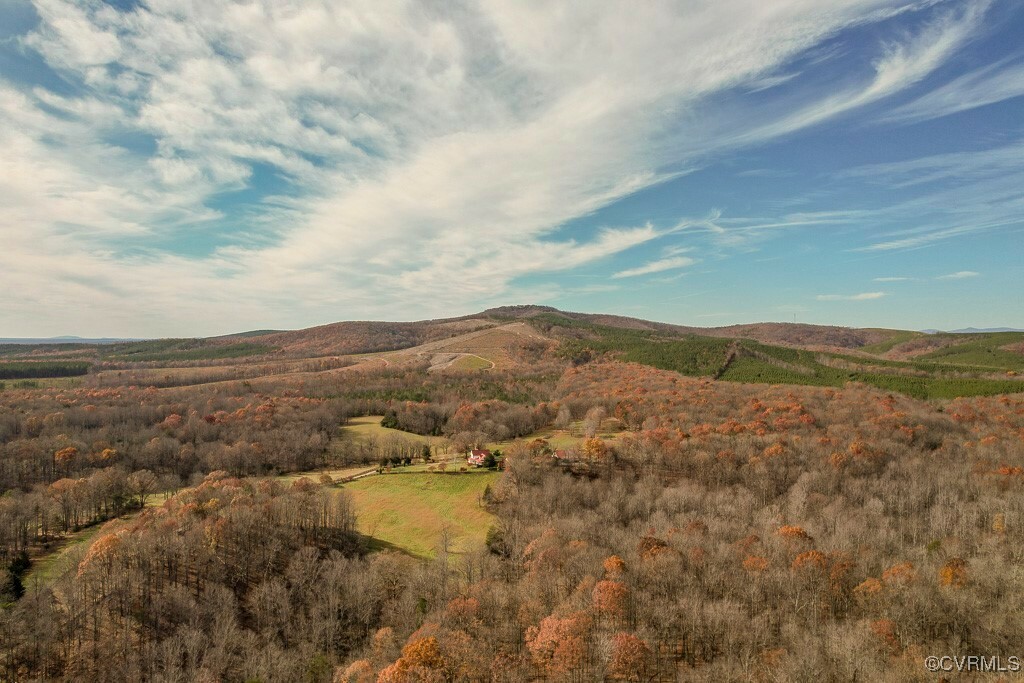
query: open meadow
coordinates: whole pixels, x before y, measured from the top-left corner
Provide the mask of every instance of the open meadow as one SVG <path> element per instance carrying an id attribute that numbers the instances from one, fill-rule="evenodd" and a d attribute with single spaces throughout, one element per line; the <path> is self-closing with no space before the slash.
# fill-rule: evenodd
<path id="1" fill-rule="evenodd" d="M 383 547 L 391 547 L 421 558 L 433 558 L 446 542 L 448 552 L 459 553 L 482 548 L 488 530 L 497 520 L 487 509 L 483 491 L 498 480 L 499 473 L 477 470 L 463 473 L 440 473 L 396 472 L 365 478 L 342 485 L 342 489 L 349 493 L 357 515 L 359 531 Z"/>

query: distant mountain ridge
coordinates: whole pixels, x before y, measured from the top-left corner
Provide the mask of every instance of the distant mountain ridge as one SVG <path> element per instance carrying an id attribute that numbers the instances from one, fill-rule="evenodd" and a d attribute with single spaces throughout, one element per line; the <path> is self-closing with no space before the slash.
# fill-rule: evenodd
<path id="1" fill-rule="evenodd" d="M 40 344 L 0 344 L 0 364 L 11 373 L 54 372 L 53 367 L 100 375 L 131 370 L 161 382 L 173 375 L 155 368 L 206 367 L 231 376 L 248 373 L 255 367 L 285 369 L 285 374 L 330 371 L 356 366 L 400 374 L 410 371 L 524 373 L 562 363 L 580 365 L 595 361 L 623 361 L 677 372 L 682 375 L 726 381 L 842 387 L 853 381 L 922 398 L 953 398 L 957 396 L 1024 392 L 1024 332 L 962 330 L 958 333 L 924 333 L 919 331 L 770 322 L 704 328 L 651 321 L 614 314 L 568 312 L 544 305 L 502 306 L 459 317 L 408 322 L 344 321 L 293 331 L 255 330 L 216 337 L 97 343 L 87 340 L 49 339 Z"/>
<path id="2" fill-rule="evenodd" d="M 571 312 L 544 305 L 512 305 L 492 308 L 473 314 L 457 317 L 406 322 L 366 321 L 342 321 L 299 330 L 224 336 L 205 340 L 213 344 L 244 337 L 248 341 L 273 347 L 291 355 L 346 355 L 400 350 L 514 322 L 524 322 L 540 330 L 577 323 L 676 336 L 690 335 L 725 338 L 744 338 L 764 343 L 811 349 L 857 349 L 883 343 L 897 335 L 922 335 L 918 332 L 869 328 L 855 328 L 797 323 L 769 322 L 706 328 L 659 322 L 613 314 Z"/>
<path id="3" fill-rule="evenodd" d="M 953 334 L 977 334 L 994 333 L 1017 332 L 1024 332 L 1024 329 L 1006 327 L 986 328 L 967 327 L 958 329 L 950 330 L 927 329 L 920 331 L 926 334 L 938 334 L 942 333 Z"/>
<path id="4" fill-rule="evenodd" d="M 615 314 L 571 312 L 544 305 L 527 304 L 495 307 L 473 314 L 456 317 L 405 322 L 369 321 L 341 321 L 298 330 L 254 330 L 191 340 L 192 346 L 219 349 L 226 346 L 263 345 L 269 353 L 283 352 L 290 356 L 366 354 L 406 349 L 516 322 L 527 323 L 540 330 L 583 324 L 677 336 L 695 336 L 750 340 L 770 344 L 813 350 L 844 350 L 896 358 L 929 352 L 954 343 L 947 335 L 974 335 L 1019 332 L 1011 328 L 965 328 L 948 332 L 933 330 L 915 331 L 878 328 L 862 328 L 782 322 L 763 322 L 714 327 L 698 327 L 653 321 Z M 0 338 L 0 344 L 13 345 L 76 348 L 137 342 L 159 344 L 160 340 L 150 340 L 63 336 L 47 338 Z"/>
<path id="5" fill-rule="evenodd" d="M 57 344 L 110 344 L 126 342 L 144 341 L 144 338 L 87 338 L 71 335 L 43 338 L 0 338 L 0 344 L 40 345 Z"/>

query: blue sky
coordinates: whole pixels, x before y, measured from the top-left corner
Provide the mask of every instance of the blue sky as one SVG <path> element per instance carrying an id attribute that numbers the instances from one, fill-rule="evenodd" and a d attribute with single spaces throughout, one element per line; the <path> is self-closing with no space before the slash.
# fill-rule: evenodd
<path id="1" fill-rule="evenodd" d="M 552 3 L 538 0 L 293 2 L 0 0 L 0 289 L 0 336 L 203 336 L 255 328 L 294 328 L 347 319 L 415 319 L 459 315 L 502 304 L 533 303 L 706 326 L 773 320 L 918 329 L 1024 325 L 1024 5 L 1014 0 L 751 0 Z"/>

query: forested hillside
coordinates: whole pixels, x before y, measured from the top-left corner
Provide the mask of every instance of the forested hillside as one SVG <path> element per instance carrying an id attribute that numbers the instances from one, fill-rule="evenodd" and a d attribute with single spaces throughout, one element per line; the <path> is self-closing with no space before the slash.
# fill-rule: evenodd
<path id="1" fill-rule="evenodd" d="M 1021 333 L 989 334 L 957 339 L 954 345 L 906 360 L 893 360 L 877 355 L 764 344 L 750 339 L 675 333 L 600 325 L 564 317 L 559 314 L 543 314 L 534 323 L 561 340 L 558 354 L 578 365 L 603 357 L 639 363 L 692 376 L 740 382 L 842 387 L 849 382 L 859 382 L 921 398 L 949 398 L 1019 392 L 1024 391 L 1024 379 L 1018 374 L 1024 367 L 1024 354 L 1012 344 L 1024 339 Z"/>
<path id="2" fill-rule="evenodd" d="M 418 353 L 347 359 L 346 363 L 246 363 L 127 368 L 86 378 L 93 386 L 9 387 L 0 394 L 0 557 L 0 671 L 5 679 L 317 681 L 726 680 L 925 680 L 925 654 L 1015 653 L 1021 646 L 1024 587 L 1014 571 L 1024 539 L 1024 400 L 1020 395 L 922 399 L 844 377 L 851 372 L 934 383 L 949 367 L 936 358 L 902 362 L 712 338 L 576 323 L 546 326 L 536 327 L 556 343 L 509 352 L 507 369 L 438 369 Z M 467 448 L 493 448 L 504 471 L 481 478 L 465 465 Z M 771 386 L 723 379 L 761 368 L 794 374 L 802 384 Z M 123 384 L 148 373 L 173 375 L 164 388 Z M 845 381 L 812 382 L 832 371 Z"/>

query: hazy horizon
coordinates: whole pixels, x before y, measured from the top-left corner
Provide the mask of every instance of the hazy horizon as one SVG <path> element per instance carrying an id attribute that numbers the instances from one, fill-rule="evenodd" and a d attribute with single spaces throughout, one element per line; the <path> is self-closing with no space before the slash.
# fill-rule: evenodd
<path id="1" fill-rule="evenodd" d="M 0 337 L 0 343 L 60 342 L 65 341 L 72 343 L 100 343 L 126 341 L 144 341 L 152 339 L 180 337 L 185 338 L 198 338 L 204 335 L 179 334 L 168 337 L 152 337 L 132 336 L 118 337 L 107 335 L 89 337 L 70 333 L 48 336 Z M 964 325 L 959 327 L 942 329 L 933 327 L 915 328 L 882 328 L 878 326 L 866 326 L 867 328 L 898 329 L 929 333 L 949 332 L 958 333 L 964 332 L 1019 331 L 1023 330 L 1004 325 L 987 327 Z M 725 325 L 692 325 L 657 319 L 645 319 L 651 322 L 667 323 L 686 326 L 710 328 L 737 325 L 778 324 L 817 325 L 799 320 L 753 320 Z M 355 320 L 335 320 L 316 323 L 304 328 L 265 328 L 246 330 L 237 330 L 210 335 L 210 337 L 229 336 L 259 332 L 272 333 L 294 331 L 341 322 L 359 322 Z M 408 319 L 385 319 L 367 320 L 371 322 L 424 322 L 430 318 L 410 318 Z M 572 313 L 578 313 L 594 315 L 622 315 L 632 317 L 605 311 L 565 311 Z M 496 306 L 531 306 L 544 304 L 505 304 Z M 848 327 L 841 325 L 831 325 L 838 327 Z"/>

